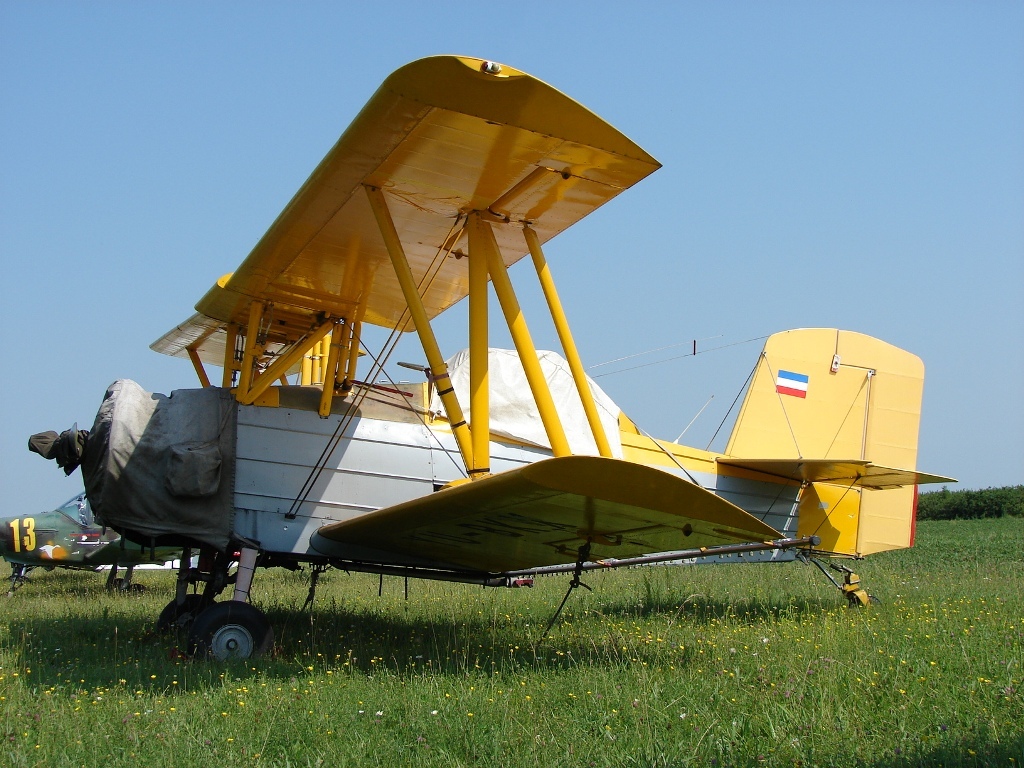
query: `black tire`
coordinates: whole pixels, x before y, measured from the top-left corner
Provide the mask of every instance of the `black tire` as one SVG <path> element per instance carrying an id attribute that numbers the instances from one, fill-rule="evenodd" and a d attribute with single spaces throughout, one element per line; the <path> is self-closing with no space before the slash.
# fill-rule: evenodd
<path id="1" fill-rule="evenodd" d="M 189 628 L 196 617 L 205 607 L 204 597 L 200 594 L 186 594 L 184 603 L 180 605 L 175 600 L 171 600 L 162 610 L 156 621 L 156 631 L 160 633 L 166 633 L 176 630 Z"/>
<path id="2" fill-rule="evenodd" d="M 269 652 L 273 646 L 274 637 L 272 627 L 263 612 L 248 604 L 235 601 L 228 601 L 212 605 L 198 615 L 190 628 L 187 650 L 189 655 L 199 658 L 211 657 L 221 661 L 234 658 L 251 658 Z"/>

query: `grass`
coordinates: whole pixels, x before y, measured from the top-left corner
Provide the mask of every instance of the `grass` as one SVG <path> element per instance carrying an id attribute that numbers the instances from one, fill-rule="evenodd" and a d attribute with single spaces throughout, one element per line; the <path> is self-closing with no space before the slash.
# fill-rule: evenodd
<path id="1" fill-rule="evenodd" d="M 56 571 L 42 574 L 0 604 L 0 747 L 9 766 L 177 765 L 652 766 L 798 765 L 802 766 L 1021 765 L 1024 761 L 1024 519 L 921 523 L 915 549 L 879 555 L 857 565 L 866 585 L 884 604 L 852 611 L 814 568 L 801 564 L 653 568 L 588 574 L 593 593 L 578 589 L 548 640 L 536 643 L 567 585 L 567 578 L 542 578 L 533 590 L 493 590 L 412 580 L 407 601 L 401 579 L 386 579 L 379 599 L 377 577 L 331 572 L 322 579 L 313 614 L 300 612 L 309 585 L 301 573 L 260 572 L 253 598 L 269 615 L 278 635 L 273 657 L 226 664 L 188 661 L 175 652 L 180 639 L 152 634 L 151 623 L 172 592 L 172 574 L 143 572 L 144 594 L 107 595 L 99 575 Z"/>

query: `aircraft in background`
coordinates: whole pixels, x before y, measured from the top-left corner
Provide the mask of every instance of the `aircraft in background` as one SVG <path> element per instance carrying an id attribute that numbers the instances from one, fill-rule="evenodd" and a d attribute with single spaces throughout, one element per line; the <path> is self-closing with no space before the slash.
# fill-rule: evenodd
<path id="1" fill-rule="evenodd" d="M 134 545 L 126 545 L 119 534 L 97 522 L 85 494 L 81 492 L 56 509 L 38 514 L 0 518 L 0 554 L 12 567 L 10 594 L 27 580 L 27 573 L 38 566 L 47 569 L 59 568 L 82 569 L 97 571 L 104 567 L 108 568 L 107 589 L 126 591 L 142 588 L 131 581 L 136 565 L 164 564 L 176 558 L 181 550 L 161 548 L 154 553 Z M 123 576 L 118 576 L 121 566 L 125 568 Z"/>
<path id="2" fill-rule="evenodd" d="M 868 336 L 834 329 L 808 329 L 772 335 L 757 363 L 727 448 L 721 455 L 652 438 L 642 431 L 585 374 L 542 247 L 556 235 L 660 167 L 656 160 L 612 126 L 552 87 L 512 67 L 470 57 L 440 56 L 412 62 L 388 77 L 234 274 L 223 276 L 196 305 L 197 312 L 152 344 L 154 351 L 191 359 L 203 388 L 156 396 L 125 379 L 110 386 L 87 438 L 73 428 L 59 437 L 61 466 L 81 463 L 88 497 L 101 520 L 143 547 L 182 547 L 177 593 L 161 615 L 161 625 L 189 625 L 189 652 L 221 658 L 253 656 L 273 646 L 273 627 L 248 599 L 256 567 L 311 565 L 312 587 L 324 568 L 502 586 L 519 586 L 538 573 L 571 573 L 570 593 L 589 569 L 690 558 L 806 559 L 821 566 L 912 544 L 917 484 L 949 480 L 915 471 L 924 366 L 917 357 Z M 536 350 L 507 269 L 529 254 L 562 346 L 562 355 Z M 425 360 L 420 383 L 378 383 L 397 337 L 406 330 L 418 334 Z M 461 300 L 468 299 L 468 348 L 445 360 L 430 321 Z M 487 306 L 493 288 L 516 349 L 490 349 Z M 355 370 L 369 324 L 393 331 L 362 381 Z M 869 602 L 851 570 L 838 565 L 845 577 L 836 583 L 854 605 Z M 220 386 L 212 386 L 206 365 L 222 367 Z M 233 582 L 230 600 L 214 601 Z M 187 565 L 198 549 L 200 566 Z"/>

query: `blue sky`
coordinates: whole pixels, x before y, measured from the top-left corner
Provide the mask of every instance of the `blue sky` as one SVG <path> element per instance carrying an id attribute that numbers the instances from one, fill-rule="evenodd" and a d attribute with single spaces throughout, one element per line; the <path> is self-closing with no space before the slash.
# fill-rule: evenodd
<path id="1" fill-rule="evenodd" d="M 760 342 L 738 343 L 792 327 L 834 326 L 871 334 L 922 356 L 927 369 L 919 468 L 960 478 L 964 488 L 1024 483 L 1024 3 L 946 3 L 404 3 L 346 5 L 339 3 L 57 3 L 0 1 L 0 255 L 5 275 L 0 312 L 7 340 L 0 389 L 0 486 L 12 512 L 51 508 L 81 487 L 24 447 L 32 432 L 90 425 L 107 384 L 129 377 L 156 392 L 196 385 L 191 365 L 150 352 L 147 345 L 183 318 L 216 278 L 236 267 L 386 75 L 409 60 L 438 53 L 474 54 L 523 69 L 568 93 L 622 130 L 662 162 L 661 170 L 555 240 L 546 249 L 584 359 L 590 365 L 696 339 L 707 353 L 681 358 L 685 345 L 591 370 L 592 375 L 657 362 L 597 379 L 634 421 L 657 436 L 673 439 L 713 394 L 714 399 L 683 440 L 703 447 L 715 431 L 760 351 Z M 464 346 L 459 310 L 439 326 L 445 355 Z M 528 312 L 536 306 L 525 264 L 512 272 Z M 539 346 L 552 346 L 554 334 L 535 311 L 529 316 Z M 404 343 L 395 359 L 422 359 L 414 344 Z"/>

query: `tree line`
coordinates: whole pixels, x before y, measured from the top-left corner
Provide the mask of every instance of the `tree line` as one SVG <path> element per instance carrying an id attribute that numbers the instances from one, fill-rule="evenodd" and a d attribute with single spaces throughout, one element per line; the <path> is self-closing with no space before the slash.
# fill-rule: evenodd
<path id="1" fill-rule="evenodd" d="M 918 500 L 917 517 L 922 520 L 939 520 L 993 518 L 1008 516 L 1024 516 L 1024 485 L 976 490 L 961 490 L 951 491 L 943 486 L 942 490 L 921 493 Z"/>

